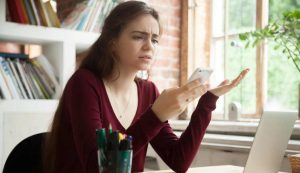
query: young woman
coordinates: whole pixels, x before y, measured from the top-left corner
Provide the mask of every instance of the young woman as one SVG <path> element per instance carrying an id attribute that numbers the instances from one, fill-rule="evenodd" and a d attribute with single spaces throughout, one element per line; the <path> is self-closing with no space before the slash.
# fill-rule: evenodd
<path id="1" fill-rule="evenodd" d="M 155 54 L 161 33 L 158 13 L 143 2 L 133 1 L 127 1 L 117 6 L 109 15 L 106 20 L 100 37 L 91 47 L 88 54 L 77 71 L 72 75 L 65 88 L 55 115 L 51 132 L 47 139 L 45 149 L 45 169 L 49 172 L 98 173 L 97 152 L 95 130 L 101 128 L 109 128 L 109 123 L 114 130 L 133 136 L 133 153 L 132 172 L 143 171 L 145 158 L 148 144 L 150 143 L 163 160 L 176 172 L 185 172 L 189 167 L 199 147 L 204 134 L 211 118 L 211 113 L 215 108 L 216 101 L 219 97 L 238 85 L 248 71 L 244 70 L 234 81 L 224 81 L 216 88 L 207 91 L 207 86 L 201 84 L 197 79 L 183 86 L 166 90 L 159 94 L 155 84 L 148 80 L 139 79 L 135 76 L 139 70 L 149 70 Z M 189 125 L 179 139 L 173 132 L 167 120 L 177 116 L 182 113 L 190 102 L 200 97 L 197 107 L 193 113 Z"/>

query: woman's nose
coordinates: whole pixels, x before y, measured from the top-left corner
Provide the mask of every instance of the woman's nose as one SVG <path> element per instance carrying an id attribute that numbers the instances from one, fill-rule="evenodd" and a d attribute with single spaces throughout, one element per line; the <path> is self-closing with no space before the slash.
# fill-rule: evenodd
<path id="1" fill-rule="evenodd" d="M 154 44 L 152 43 L 152 39 L 146 39 L 144 43 L 143 48 L 146 50 L 154 50 Z"/>

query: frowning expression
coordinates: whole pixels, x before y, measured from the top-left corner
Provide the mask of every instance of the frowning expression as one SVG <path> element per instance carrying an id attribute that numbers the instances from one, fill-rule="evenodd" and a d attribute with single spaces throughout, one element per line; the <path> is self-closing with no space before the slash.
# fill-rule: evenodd
<path id="1" fill-rule="evenodd" d="M 142 70 L 148 70 L 154 57 L 159 39 L 159 25 L 156 19 L 149 15 L 142 15 L 137 18 L 126 25 L 124 29 L 120 34 L 118 38 L 114 43 L 114 51 L 117 56 L 119 68 L 122 68 L 135 71 Z"/>

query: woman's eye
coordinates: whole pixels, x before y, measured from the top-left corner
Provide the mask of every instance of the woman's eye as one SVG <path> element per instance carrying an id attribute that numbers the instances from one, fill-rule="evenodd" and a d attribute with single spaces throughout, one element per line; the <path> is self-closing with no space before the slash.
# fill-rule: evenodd
<path id="1" fill-rule="evenodd" d="M 138 40 L 143 39 L 143 37 L 141 36 L 133 36 L 133 39 Z"/>
<path id="2" fill-rule="evenodd" d="M 158 44 L 158 40 L 156 39 L 152 39 L 152 43 L 154 44 Z"/>

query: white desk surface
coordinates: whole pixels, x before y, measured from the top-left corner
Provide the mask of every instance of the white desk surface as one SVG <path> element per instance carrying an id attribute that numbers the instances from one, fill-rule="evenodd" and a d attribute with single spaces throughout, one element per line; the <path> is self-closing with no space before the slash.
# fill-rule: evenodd
<path id="1" fill-rule="evenodd" d="M 200 173 L 198 172 L 205 173 L 243 173 L 243 169 L 245 169 L 242 167 L 230 165 L 223 165 L 219 166 L 213 166 L 203 167 L 191 168 L 186 172 L 189 173 Z M 167 170 L 162 170 L 158 171 L 149 171 L 146 173 L 174 173 L 173 171 Z"/>
<path id="2" fill-rule="evenodd" d="M 189 173 L 200 173 L 198 172 L 205 173 L 217 173 L 215 172 L 222 173 L 242 173 L 243 171 L 243 167 L 234 166 L 230 165 L 224 165 L 220 166 L 211 166 L 205 167 L 189 168 L 190 169 L 186 172 Z M 146 173 L 174 173 L 173 171 L 167 170 L 162 170 L 158 171 L 149 171 Z"/>

